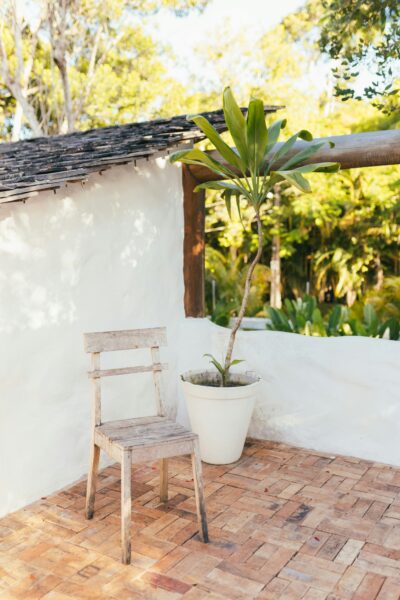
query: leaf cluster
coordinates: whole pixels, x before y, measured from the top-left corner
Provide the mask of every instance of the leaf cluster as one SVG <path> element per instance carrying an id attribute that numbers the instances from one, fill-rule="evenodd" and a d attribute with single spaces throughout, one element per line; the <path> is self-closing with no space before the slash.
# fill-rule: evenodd
<path id="1" fill-rule="evenodd" d="M 285 299 L 282 309 L 268 307 L 267 311 L 270 321 L 266 329 L 273 331 L 281 331 L 293 333 L 298 333 L 309 336 L 327 337 L 352 335 L 369 337 L 386 338 L 393 340 L 398 340 L 400 335 L 400 320 L 393 317 L 384 320 L 380 319 L 372 304 L 365 303 L 361 317 L 354 314 L 346 307 L 340 304 L 333 305 L 324 316 L 317 304 L 316 298 L 305 294 L 304 298 L 291 299 Z"/>
<path id="2" fill-rule="evenodd" d="M 240 214 L 240 200 L 244 199 L 257 215 L 275 185 L 286 182 L 303 192 L 308 192 L 312 189 L 304 175 L 314 172 L 336 172 L 340 166 L 335 162 L 312 163 L 305 164 L 326 142 L 314 142 L 312 135 L 308 130 L 300 130 L 283 143 L 278 143 L 281 131 L 286 125 L 286 119 L 280 119 L 267 128 L 263 102 L 255 98 L 251 99 L 245 116 L 236 101 L 230 88 L 226 87 L 223 93 L 223 112 L 228 130 L 235 144 L 234 148 L 230 147 L 204 116 L 196 115 L 188 118 L 194 121 L 212 143 L 222 159 L 218 159 L 197 148 L 175 152 L 171 157 L 172 162 L 180 161 L 186 164 L 205 167 L 218 177 L 221 181 L 209 181 L 199 184 L 196 189 L 218 190 L 225 200 L 228 213 L 231 214 L 231 201 L 235 199 Z M 307 141 L 305 147 L 295 152 L 295 145 L 298 140 Z"/>

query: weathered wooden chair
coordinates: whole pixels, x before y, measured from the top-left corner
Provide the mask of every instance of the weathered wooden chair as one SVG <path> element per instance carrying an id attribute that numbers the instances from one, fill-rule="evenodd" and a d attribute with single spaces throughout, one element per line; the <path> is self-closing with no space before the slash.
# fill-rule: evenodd
<path id="1" fill-rule="evenodd" d="M 122 563 L 130 564 L 131 554 L 130 530 L 131 524 L 131 464 L 160 459 L 160 502 L 168 501 L 168 457 L 191 454 L 197 513 L 201 539 L 208 543 L 208 535 L 202 479 L 202 470 L 197 435 L 166 417 L 164 411 L 163 390 L 161 370 L 168 366 L 160 363 L 159 347 L 167 345 L 165 328 L 143 329 L 84 334 L 85 351 L 91 354 L 91 363 L 92 369 L 88 374 L 93 382 L 93 426 L 89 472 L 87 481 L 86 518 L 92 519 L 94 511 L 95 493 L 100 451 L 102 449 L 115 460 L 121 463 L 121 521 Z M 157 405 L 157 416 L 121 420 L 101 423 L 101 377 L 132 374 L 152 371 Z M 137 366 L 107 369 L 101 369 L 100 356 L 102 352 L 131 350 L 150 348 L 152 362 L 151 366 Z"/>

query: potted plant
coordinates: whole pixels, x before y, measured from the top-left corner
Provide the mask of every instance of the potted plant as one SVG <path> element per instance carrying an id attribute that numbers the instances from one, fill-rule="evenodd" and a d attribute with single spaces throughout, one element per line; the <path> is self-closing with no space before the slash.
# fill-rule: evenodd
<path id="1" fill-rule="evenodd" d="M 282 143 L 278 143 L 280 133 L 287 123 L 285 119 L 274 122 L 269 128 L 266 124 L 263 101 L 251 98 L 245 118 L 229 87 L 223 91 L 223 109 L 227 127 L 236 147 L 231 148 L 203 115 L 189 117 L 202 131 L 218 152 L 221 160 L 216 159 L 197 148 L 175 152 L 171 157 L 172 162 L 178 161 L 190 165 L 201 165 L 217 175 L 220 179 L 199 184 L 196 189 L 209 189 L 219 191 L 223 197 L 230 216 L 232 198 L 236 202 L 239 212 L 243 199 L 253 211 L 257 229 L 258 241 L 257 252 L 247 271 L 243 296 L 238 316 L 231 330 L 224 360 L 222 364 L 209 354 L 216 371 L 192 371 L 181 376 L 192 429 L 199 435 L 202 460 L 214 464 L 226 464 L 236 461 L 241 455 L 260 383 L 257 376 L 231 372 L 231 367 L 243 361 L 232 358 L 235 340 L 246 310 L 254 270 L 261 257 L 263 246 L 263 237 L 261 209 L 268 201 L 275 186 L 284 182 L 297 188 L 303 192 L 309 192 L 311 188 L 304 175 L 315 171 L 332 172 L 339 170 L 339 164 L 331 162 L 304 164 L 320 149 L 324 142 L 314 142 L 310 132 L 301 130 Z M 294 146 L 298 139 L 309 142 L 296 152 Z"/>

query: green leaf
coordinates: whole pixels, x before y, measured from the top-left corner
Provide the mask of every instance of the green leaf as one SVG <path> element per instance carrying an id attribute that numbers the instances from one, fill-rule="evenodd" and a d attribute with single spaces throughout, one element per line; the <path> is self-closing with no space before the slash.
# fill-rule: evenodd
<path id="1" fill-rule="evenodd" d="M 296 133 L 283 143 L 280 146 L 272 157 L 268 159 L 269 164 L 272 165 L 286 154 L 294 145 L 299 138 L 309 141 L 313 139 L 312 135 L 309 131 L 305 130 L 301 130 Z"/>
<path id="2" fill-rule="evenodd" d="M 181 162 L 187 164 L 191 164 L 203 166 L 208 168 L 218 175 L 224 177 L 228 176 L 229 178 L 235 175 L 232 172 L 218 161 L 209 156 L 208 154 L 194 147 L 193 149 L 178 151 L 172 154 L 170 157 L 170 162 Z"/>
<path id="3" fill-rule="evenodd" d="M 244 166 L 247 169 L 249 165 L 249 156 L 247 142 L 247 130 L 246 121 L 239 106 L 236 102 L 231 90 L 228 86 L 223 93 L 223 110 L 226 123 Z"/>
<path id="4" fill-rule="evenodd" d="M 319 163 L 312 163 L 295 168 L 295 171 L 301 173 L 321 172 L 330 173 L 334 173 L 339 171 L 340 167 L 340 163 L 330 162 L 323 162 Z"/>
<path id="5" fill-rule="evenodd" d="M 246 167 L 236 152 L 227 144 L 224 141 L 220 135 L 208 120 L 204 117 L 200 115 L 196 115 L 189 118 L 203 131 L 203 132 L 212 143 L 221 155 L 229 164 L 234 166 L 242 171 L 246 171 Z"/>
<path id="6" fill-rule="evenodd" d="M 264 155 L 264 153 L 268 138 L 268 134 L 265 119 L 263 102 L 260 100 L 252 99 L 249 104 L 247 119 L 247 138 L 249 157 L 249 166 L 251 171 L 258 174 Z"/>
<path id="7" fill-rule="evenodd" d="M 234 366 L 243 362 L 245 362 L 245 360 L 243 359 L 235 359 L 231 361 L 229 367 Z"/>
<path id="8" fill-rule="evenodd" d="M 342 307 L 338 304 L 337 303 L 332 310 L 328 320 L 328 329 L 329 335 L 333 335 L 337 332 L 342 319 Z"/>
<path id="9" fill-rule="evenodd" d="M 295 170 L 291 171 L 276 171 L 281 177 L 289 183 L 303 192 L 311 192 L 311 187 L 309 183 L 300 173 Z"/>
<path id="10" fill-rule="evenodd" d="M 298 152 L 285 163 L 281 168 L 284 170 L 286 170 L 296 165 L 305 160 L 317 152 L 321 148 L 327 143 L 324 141 L 322 142 L 318 142 L 312 143 L 314 142 L 307 143 L 306 147 Z"/>
<path id="11" fill-rule="evenodd" d="M 198 191 L 201 189 L 210 189 L 220 191 L 226 190 L 230 190 L 233 192 L 242 193 L 243 191 L 238 185 L 229 180 L 222 181 L 211 181 L 202 183 L 196 186 L 194 191 Z"/>
<path id="12" fill-rule="evenodd" d="M 286 127 L 287 119 L 281 119 L 273 123 L 268 129 L 268 137 L 267 144 L 264 151 L 264 155 L 269 153 L 272 149 L 276 143 L 279 137 L 281 130 Z"/>
<path id="13" fill-rule="evenodd" d="M 214 356 L 208 353 L 204 354 L 203 353 L 203 357 L 208 357 L 211 359 L 209 363 L 213 364 L 220 373 L 224 382 L 225 376 L 225 370 L 224 368 Z"/>
<path id="14" fill-rule="evenodd" d="M 271 165 L 278 160 L 288 152 L 293 146 L 297 140 L 298 138 L 298 133 L 297 133 L 292 136 L 278 148 L 278 149 L 268 160 L 269 164 Z"/>
<path id="15" fill-rule="evenodd" d="M 231 207 L 231 199 L 232 191 L 230 190 L 225 190 L 223 194 L 223 195 L 225 202 L 227 211 L 230 219 L 232 220 Z"/>
<path id="16" fill-rule="evenodd" d="M 238 194 L 236 194 L 236 204 L 239 217 L 239 219 L 243 228 L 244 230 L 245 228 L 245 226 L 243 222 L 242 217 L 240 201 L 240 195 Z"/>

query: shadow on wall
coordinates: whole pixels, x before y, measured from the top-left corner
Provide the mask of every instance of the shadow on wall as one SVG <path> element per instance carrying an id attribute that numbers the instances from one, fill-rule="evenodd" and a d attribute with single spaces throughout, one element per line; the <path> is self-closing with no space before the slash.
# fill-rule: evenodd
<path id="1" fill-rule="evenodd" d="M 90 415 L 90 387 L 87 380 L 88 358 L 83 351 L 82 332 L 165 325 L 171 330 L 170 340 L 174 340 L 174 328 L 183 314 L 182 249 L 183 224 L 181 178 L 179 169 L 159 160 L 138 168 L 128 166 L 112 168 L 102 176 L 96 175 L 86 185 L 72 184 L 64 191 L 42 194 L 26 202 L 2 207 L 0 214 L 0 336 L 0 376 L 2 401 L 0 407 L 0 454 L 1 458 L 0 489 L 8 489 L 8 502 L 0 497 L 0 514 L 18 507 L 71 481 L 86 470 Z M 127 380 L 110 391 L 110 418 L 151 413 L 154 407 L 148 381 L 132 382 Z M 165 358 L 174 365 L 176 361 L 173 348 Z"/>

